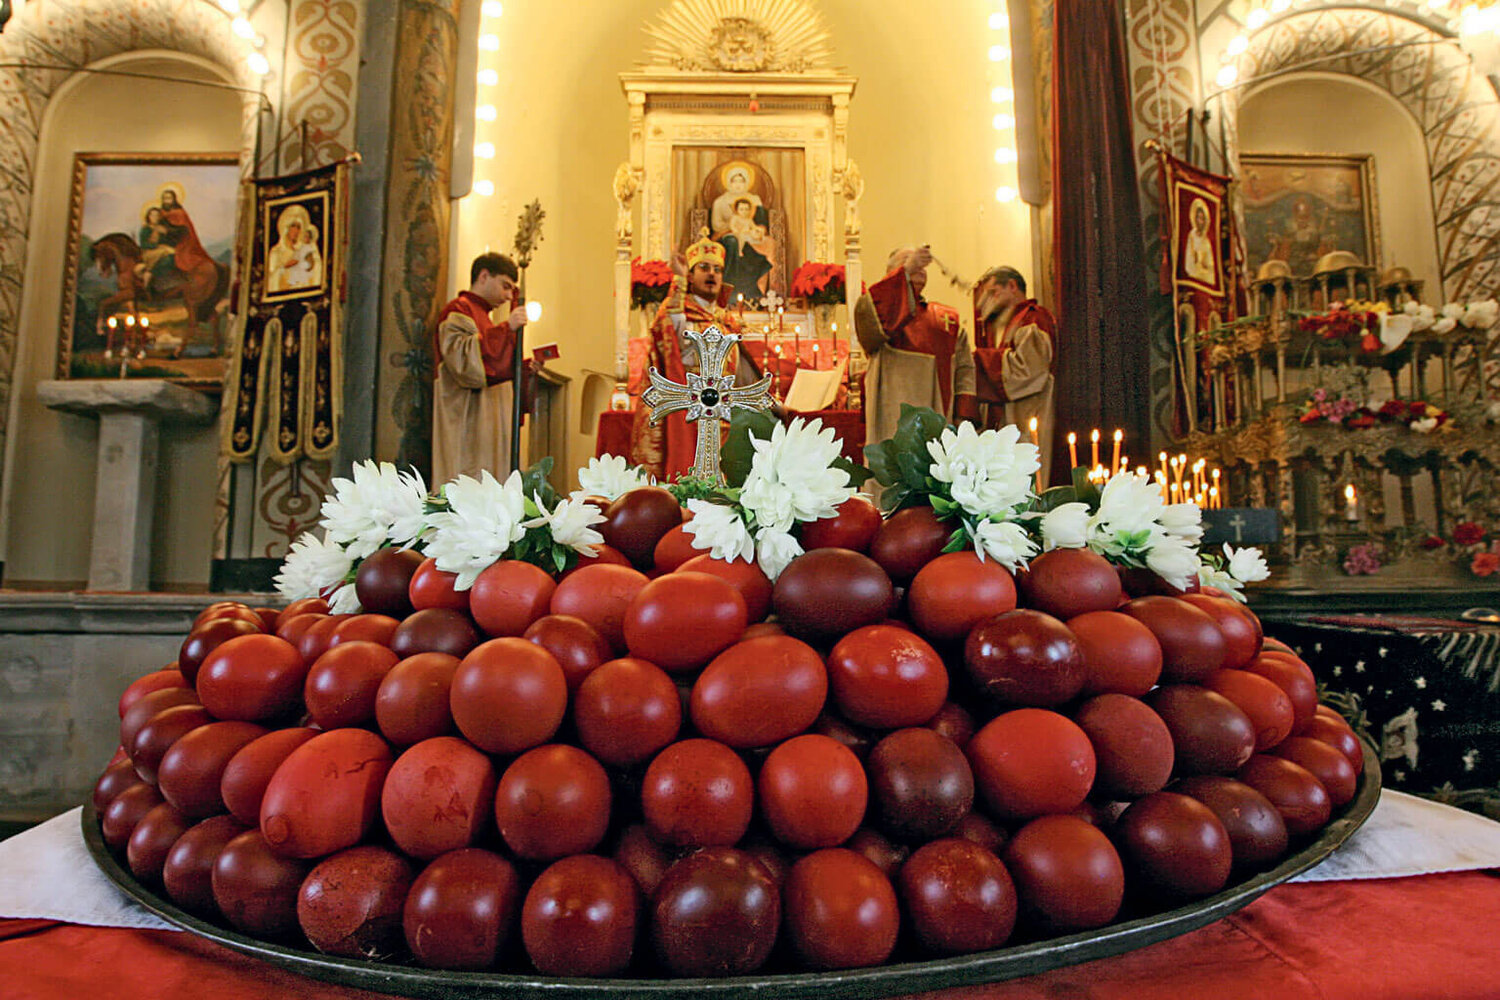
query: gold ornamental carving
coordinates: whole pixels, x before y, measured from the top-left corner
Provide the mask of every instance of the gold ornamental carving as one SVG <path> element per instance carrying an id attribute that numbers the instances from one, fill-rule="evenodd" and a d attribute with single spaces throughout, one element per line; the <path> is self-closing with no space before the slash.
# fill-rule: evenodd
<path id="1" fill-rule="evenodd" d="M 652 42 L 647 54 L 647 64 L 689 72 L 760 73 L 803 73 L 830 68 L 832 53 L 830 34 L 819 13 L 804 0 L 675 0 L 645 29 Z"/>

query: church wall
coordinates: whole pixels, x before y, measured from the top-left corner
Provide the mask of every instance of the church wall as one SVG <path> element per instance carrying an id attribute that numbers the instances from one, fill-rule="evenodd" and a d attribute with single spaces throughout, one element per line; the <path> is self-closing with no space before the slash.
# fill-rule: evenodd
<path id="1" fill-rule="evenodd" d="M 1424 297 L 1430 302 L 1443 302 L 1426 148 L 1417 122 L 1387 93 L 1350 77 L 1308 73 L 1280 78 L 1250 92 L 1239 105 L 1238 126 L 1241 155 L 1259 153 L 1373 154 L 1381 246 L 1380 266 L 1404 265 L 1425 283 Z"/>
<path id="2" fill-rule="evenodd" d="M 521 207 L 538 197 L 547 213 L 544 236 L 528 278 L 529 295 L 545 304 L 545 317 L 528 332 L 528 345 L 558 342 L 562 357 L 551 365 L 570 377 L 568 474 L 593 454 L 593 428 L 579 428 L 585 377 L 590 370 L 613 378 L 613 308 L 611 293 L 615 207 L 609 183 L 616 166 L 628 156 L 627 107 L 617 75 L 636 66 L 647 44 L 642 25 L 663 6 L 658 0 L 580 0 L 565 9 L 534 3 L 507 3 L 502 18 L 485 26 L 499 37 L 500 86 L 480 90 L 499 110 L 497 123 L 481 126 L 477 138 L 497 145 L 496 159 L 476 162 L 477 176 L 494 180 L 493 196 L 472 195 L 459 202 L 457 252 L 450 273 L 450 289 L 466 282 L 468 261 L 487 248 L 509 250 Z M 1019 201 L 1002 206 L 994 197 L 997 179 L 986 22 L 992 6 L 956 0 L 938 0 L 920 7 L 881 5 L 878 15 L 858 0 L 828 0 L 816 4 L 830 28 L 836 63 L 860 80 L 850 107 L 849 156 L 859 164 L 867 186 L 861 205 L 866 280 L 878 278 L 892 246 L 928 242 L 942 261 L 970 281 L 989 265 L 1010 262 L 1028 273 L 1032 266 L 1029 210 Z M 928 287 L 931 297 L 969 311 L 966 296 L 932 269 Z"/>
<path id="3" fill-rule="evenodd" d="M 73 156 L 77 152 L 237 152 L 241 143 L 242 105 L 240 95 L 229 91 L 151 80 L 81 76 L 56 97 L 43 126 L 38 154 L 28 261 L 22 304 L 16 387 L 17 401 L 6 546 L 5 581 L 8 586 L 79 586 L 88 575 L 98 424 L 95 419 L 52 411 L 36 400 L 36 382 L 54 377 Z M 162 429 L 156 527 L 151 577 L 156 588 L 207 588 L 213 521 L 217 429 L 208 427 Z M 160 57 L 129 61 L 129 70 L 217 82 L 219 76 L 193 62 Z"/>

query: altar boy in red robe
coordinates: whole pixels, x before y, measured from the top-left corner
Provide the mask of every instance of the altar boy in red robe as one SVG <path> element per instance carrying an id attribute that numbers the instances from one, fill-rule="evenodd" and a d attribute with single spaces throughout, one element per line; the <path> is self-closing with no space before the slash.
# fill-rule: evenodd
<path id="1" fill-rule="evenodd" d="M 726 308 L 734 289 L 723 281 L 725 254 L 724 246 L 710 239 L 705 228 L 699 239 L 673 260 L 674 277 L 668 295 L 659 308 L 649 334 L 651 341 L 646 362 L 673 381 L 685 385 L 687 370 L 698 371 L 697 350 L 683 335 L 689 329 L 701 331 L 714 324 L 727 334 L 741 333 L 740 321 Z M 650 409 L 642 405 L 637 408 L 632 427 L 632 460 L 664 482 L 688 471 L 694 465 L 697 434 L 682 412 L 674 413 L 653 427 L 649 421 Z M 726 358 L 726 369 L 737 372 L 736 384 L 752 383 L 756 377 L 746 355 L 734 348 Z"/>

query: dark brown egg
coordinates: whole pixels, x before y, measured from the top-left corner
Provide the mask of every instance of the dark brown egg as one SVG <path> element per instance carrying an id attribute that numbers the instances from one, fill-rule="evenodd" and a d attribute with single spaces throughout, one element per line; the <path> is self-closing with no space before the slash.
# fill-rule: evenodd
<path id="1" fill-rule="evenodd" d="M 661 487 L 640 487 L 629 491 L 613 501 L 605 512 L 605 520 L 598 528 L 606 543 L 621 553 L 639 569 L 652 568 L 656 545 L 667 532 L 682 522 L 682 509 L 671 493 Z"/>
<path id="2" fill-rule="evenodd" d="M 927 728 L 911 728 L 897 731 L 884 738 L 871 752 L 866 764 L 876 815 L 882 829 L 896 839 L 906 841 L 925 841 L 947 834 L 972 807 L 975 789 L 972 771 L 962 751 L 950 740 Z"/>
<path id="3" fill-rule="evenodd" d="M 402 940 L 404 904 L 415 874 L 409 861 L 398 854 L 380 846 L 361 845 L 336 853 L 318 863 L 308 874 L 300 887 L 296 907 L 299 925 L 311 944 L 325 954 L 378 960 L 394 953 Z"/>
<path id="4" fill-rule="evenodd" d="M 231 816 L 221 815 L 201 821 L 184 832 L 171 846 L 162 868 L 162 880 L 167 893 L 180 908 L 200 916 L 213 916 L 216 912 L 212 889 L 212 872 L 219 854 L 228 842 L 250 828 Z"/>
<path id="5" fill-rule="evenodd" d="M 121 720 L 120 733 L 120 746 L 129 752 L 139 732 L 154 716 L 168 708 L 187 704 L 198 705 L 199 701 L 195 692 L 188 688 L 166 688 L 143 695 L 130 706 Z"/>
<path id="6" fill-rule="evenodd" d="M 1017 580 L 1023 606 L 1041 611 L 1061 619 L 1069 619 L 1089 612 L 1113 610 L 1119 603 L 1122 591 L 1118 574 L 1112 564 L 1088 548 L 1058 548 L 1041 554 L 1032 560 Z"/>
<path id="7" fill-rule="evenodd" d="M 1213 811 L 1197 800 L 1174 792 L 1157 792 L 1137 800 L 1122 813 L 1115 826 L 1115 839 L 1128 868 L 1155 892 L 1170 899 L 1196 898 L 1217 892 L 1227 883 L 1232 864 L 1232 850 L 1228 833 Z"/>
<path id="8" fill-rule="evenodd" d="M 964 663 L 969 675 L 984 694 L 999 704 L 1044 707 L 1053 707 L 1069 701 L 1082 690 L 1087 674 L 1082 648 L 1071 631 L 1058 619 L 1039 611 L 1019 609 L 995 616 L 975 626 L 964 646 Z"/>
<path id="9" fill-rule="evenodd" d="M 163 758 L 158 771 L 158 785 L 164 797 L 188 818 L 200 819 L 226 811 L 221 789 L 222 775 L 229 762 L 240 750 L 268 732 L 265 728 L 254 723 L 226 721 L 210 723 L 188 732 L 174 743 Z"/>
<path id="10" fill-rule="evenodd" d="M 779 929 L 781 912 L 779 887 L 765 868 L 748 853 L 725 847 L 709 847 L 692 854 L 669 867 L 654 895 L 651 910 L 653 939 L 662 962 L 676 975 L 715 977 L 745 975 L 758 969 L 769 957 Z"/>
<path id="11" fill-rule="evenodd" d="M 1226 655 L 1225 639 L 1214 618 L 1198 608 L 1177 598 L 1162 596 L 1147 596 L 1133 599 L 1120 607 L 1120 611 L 1140 621 L 1150 629 L 1160 644 L 1163 658 L 1162 679 L 1169 682 L 1198 682 L 1224 666 Z"/>
<path id="12" fill-rule="evenodd" d="M 168 802 L 163 802 L 146 813 L 135 826 L 127 843 L 127 860 L 131 871 L 138 880 L 150 886 L 161 884 L 163 867 L 171 847 L 192 825 L 191 820 Z"/>
<path id="13" fill-rule="evenodd" d="M 968 840 L 998 855 L 1002 852 L 1009 839 L 1008 832 L 980 813 L 970 812 L 960 819 L 951 832 L 951 836 Z"/>
<path id="14" fill-rule="evenodd" d="M 1287 759 L 1305 768 L 1325 787 L 1334 808 L 1341 807 L 1353 799 L 1357 790 L 1358 776 L 1347 758 L 1337 749 L 1322 741 L 1308 737 L 1290 737 L 1268 751 L 1273 755 Z"/>
<path id="15" fill-rule="evenodd" d="M 869 555 L 888 575 L 892 581 L 901 584 L 909 582 L 926 564 L 939 556 L 957 526 L 956 522 L 945 522 L 938 519 L 930 506 L 906 508 L 895 513 L 881 525 L 868 549 Z"/>
<path id="16" fill-rule="evenodd" d="M 147 813 L 165 801 L 155 787 L 142 780 L 117 794 L 105 810 L 101 818 L 102 837 L 110 847 L 118 850 L 125 848 L 135 827 Z"/>
<path id="17" fill-rule="evenodd" d="M 1332 810 L 1332 802 L 1326 789 L 1310 771 L 1293 761 L 1264 754 L 1252 756 L 1235 777 L 1263 794 L 1282 815 L 1289 833 L 1295 836 L 1313 833 L 1328 823 Z"/>
<path id="18" fill-rule="evenodd" d="M 899 879 L 901 896 L 914 933 L 928 950 L 940 954 L 959 954 L 999 948 L 1009 939 L 1017 918 L 1017 897 L 1011 877 L 998 857 L 968 840 L 951 838 L 932 841 L 917 849 L 901 869 Z"/>
<path id="19" fill-rule="evenodd" d="M 969 711 L 955 701 L 948 701 L 941 707 L 936 715 L 926 723 L 926 727 L 951 740 L 961 750 L 965 748 L 977 728 L 976 720 Z"/>
<path id="20" fill-rule="evenodd" d="M 158 769 L 167 752 L 176 741 L 191 731 L 214 721 L 206 709 L 198 705 L 179 705 L 156 714 L 139 732 L 129 751 L 139 777 L 154 784 L 158 781 Z"/>
<path id="21" fill-rule="evenodd" d="M 590 672 L 614 656 L 610 645 L 593 626 L 579 618 L 570 615 L 550 614 L 538 619 L 526 630 L 523 638 L 550 651 L 563 669 L 568 692 L 576 692 Z"/>
<path id="22" fill-rule="evenodd" d="M 1172 735 L 1175 753 L 1175 767 L 1178 774 L 1232 774 L 1252 756 L 1255 745 L 1255 730 L 1250 718 L 1232 702 L 1218 693 L 1194 684 L 1171 684 L 1155 689 L 1144 700 L 1161 718 Z"/>
<path id="23" fill-rule="evenodd" d="M 428 968 L 479 971 L 493 969 L 512 932 L 521 901 L 521 886 L 513 865 L 500 855 L 476 847 L 449 852 L 432 861 L 416 878 L 407 894 L 403 915 L 404 936 L 415 960 Z"/>
<path id="24" fill-rule="evenodd" d="M 863 626 L 876 624 L 886 618 L 895 602 L 892 582 L 883 569 L 867 556 L 845 549 L 825 548 L 813 550 L 795 558 L 782 572 L 773 588 L 773 604 L 778 620 L 791 634 L 814 641 L 843 635 Z"/>
<path id="25" fill-rule="evenodd" d="M 1103 694 L 1084 702 L 1073 714 L 1074 721 L 1090 738 L 1097 761 L 1095 792 L 1123 799 L 1136 798 L 1162 789 L 1171 776 L 1174 762 L 1174 746 L 1170 731 L 1161 718 L 1143 702 L 1122 694 Z"/>
<path id="26" fill-rule="evenodd" d="M 521 911 L 522 936 L 528 955 L 536 969 L 545 975 L 608 976 L 620 973 L 630 964 L 636 937 L 639 902 L 635 882 L 624 869 L 608 858 L 584 854 L 561 859 L 542 872 L 528 891 Z"/>
<path id="27" fill-rule="evenodd" d="M 409 597 L 409 588 L 412 576 L 423 561 L 423 555 L 415 550 L 388 547 L 379 549 L 361 561 L 355 577 L 355 587 L 360 605 L 367 612 L 391 616 L 400 619 L 410 614 L 413 610 Z"/>
<path id="28" fill-rule="evenodd" d="M 92 800 L 96 812 L 102 815 L 112 800 L 121 792 L 135 784 L 140 783 L 140 779 L 130 761 L 126 758 L 111 763 L 97 781 L 93 789 Z"/>
<path id="29" fill-rule="evenodd" d="M 442 653 L 461 658 L 477 646 L 483 637 L 467 614 L 448 608 L 431 608 L 409 614 L 390 637 L 389 648 L 401 659 L 428 652 Z"/>
<path id="30" fill-rule="evenodd" d="M 1288 832 L 1281 814 L 1267 798 L 1253 788 L 1232 778 L 1217 776 L 1198 776 L 1184 779 L 1172 786 L 1172 791 L 1197 799 L 1213 811 L 1223 825 L 1229 837 L 1235 871 L 1252 871 L 1266 867 L 1277 861 L 1285 854 L 1288 844 Z"/>
<path id="31" fill-rule="evenodd" d="M 255 937 L 270 939 L 288 937 L 298 931 L 297 902 L 301 884 L 312 867 L 312 862 L 285 857 L 274 853 L 259 830 L 252 829 L 231 839 L 218 854 L 211 877 L 214 899 L 219 911 L 232 926 Z"/>

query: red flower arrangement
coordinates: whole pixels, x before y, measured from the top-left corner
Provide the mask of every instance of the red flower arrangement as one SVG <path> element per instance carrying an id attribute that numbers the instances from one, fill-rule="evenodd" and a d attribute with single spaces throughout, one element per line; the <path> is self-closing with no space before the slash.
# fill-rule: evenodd
<path id="1" fill-rule="evenodd" d="M 634 257 L 631 263 L 631 304 L 633 308 L 648 308 L 662 302 L 667 296 L 673 276 L 670 264 L 666 261 L 657 259 L 644 260 L 640 257 Z"/>
<path id="2" fill-rule="evenodd" d="M 843 265 L 808 261 L 799 266 L 793 276 L 790 289 L 791 297 L 804 299 L 810 305 L 835 305 L 845 300 L 845 269 Z"/>
<path id="3" fill-rule="evenodd" d="M 1380 327 L 1380 312 L 1365 307 L 1363 303 L 1356 303 L 1352 306 L 1342 303 L 1336 303 L 1325 313 L 1303 316 L 1299 322 L 1299 329 L 1314 334 L 1325 340 L 1333 340 L 1351 344 L 1357 343 L 1363 352 L 1376 354 L 1381 348 L 1381 343 L 1377 333 Z"/>
<path id="4" fill-rule="evenodd" d="M 1484 528 L 1476 522 L 1462 522 L 1454 526 L 1452 537 L 1454 544 L 1461 546 L 1469 546 L 1477 544 L 1483 541 L 1485 534 Z"/>

